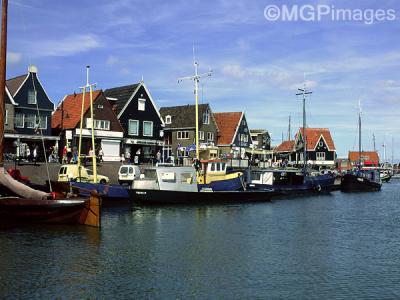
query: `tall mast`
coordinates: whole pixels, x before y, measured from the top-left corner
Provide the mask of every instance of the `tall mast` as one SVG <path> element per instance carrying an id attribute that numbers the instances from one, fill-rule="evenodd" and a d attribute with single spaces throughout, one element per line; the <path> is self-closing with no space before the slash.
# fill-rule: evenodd
<path id="1" fill-rule="evenodd" d="M 297 96 L 302 95 L 303 101 L 303 170 L 304 174 L 306 172 L 307 152 L 307 146 L 306 127 L 306 113 L 305 102 L 307 95 L 312 94 L 312 92 L 307 90 L 306 88 L 306 84 L 304 81 L 304 88 L 302 89 L 298 89 L 299 93 L 296 94 Z"/>
<path id="2" fill-rule="evenodd" d="M 180 78 L 178 78 L 178 83 L 184 80 L 193 80 L 195 84 L 195 88 L 194 92 L 195 96 L 195 119 L 196 125 L 195 123 L 196 129 L 195 137 L 196 149 L 196 159 L 199 160 L 199 115 L 198 106 L 199 84 L 200 78 L 204 77 L 205 76 L 211 76 L 212 72 L 210 69 L 209 72 L 208 72 L 201 74 L 198 73 L 198 67 L 199 65 L 195 57 L 195 50 L 193 45 L 193 57 L 194 61 L 195 73 L 193 76 L 189 76 Z"/>
<path id="3" fill-rule="evenodd" d="M 3 167 L 3 151 L 4 129 L 4 121 L 5 99 L 5 91 L 6 69 L 6 61 L 7 39 L 7 16 L 8 0 L 3 0 L 2 3 L 1 39 L 0 54 L 0 167 Z"/>
<path id="4" fill-rule="evenodd" d="M 291 141 L 291 117 L 289 114 L 289 118 L 288 131 L 288 141 Z"/>
<path id="5" fill-rule="evenodd" d="M 86 66 L 86 75 L 87 81 L 85 86 L 80 88 L 83 90 L 82 95 L 81 119 L 80 126 L 79 146 L 78 153 L 78 168 L 80 174 L 81 157 L 82 132 L 83 124 L 83 117 L 85 112 L 84 109 L 85 95 L 88 88 L 89 90 L 90 111 L 91 121 L 91 133 L 92 147 L 92 151 L 93 155 L 91 156 L 92 160 L 93 170 L 94 183 L 97 183 L 97 166 L 95 150 L 94 126 L 93 103 L 93 89 L 97 84 L 89 84 L 89 74 L 90 66 Z"/>
<path id="6" fill-rule="evenodd" d="M 361 125 L 362 127 L 361 122 L 361 116 L 362 112 L 361 107 L 361 103 L 359 100 L 359 133 L 358 131 L 359 137 L 359 169 L 361 169 Z"/>
<path id="7" fill-rule="evenodd" d="M 373 132 L 373 145 L 374 153 L 376 150 L 376 146 L 375 135 Z"/>

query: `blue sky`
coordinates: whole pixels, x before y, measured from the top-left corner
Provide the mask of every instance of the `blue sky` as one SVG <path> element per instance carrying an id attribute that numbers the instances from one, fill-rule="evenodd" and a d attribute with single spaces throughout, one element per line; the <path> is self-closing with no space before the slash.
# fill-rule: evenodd
<path id="1" fill-rule="evenodd" d="M 322 1 L 230 1 L 226 0 L 208 1 L 159 1 L 99 0 L 61 1 L 39 0 L 33 1 L 9 0 L 8 78 L 25 73 L 29 64 L 37 65 L 42 82 L 53 102 L 58 103 L 65 94 L 72 93 L 85 83 L 85 65 L 91 65 L 91 81 L 97 83 L 99 88 L 108 88 L 138 82 L 143 77 L 158 107 L 194 103 L 192 82 L 177 83 L 177 78 L 193 74 L 192 47 L 194 42 L 201 72 L 213 68 L 213 76 L 202 82 L 201 101 L 210 103 L 214 111 L 245 111 L 249 123 L 252 128 L 265 128 L 271 132 L 274 144 L 280 143 L 282 132 L 287 132 L 288 115 L 292 115 L 292 127 L 297 128 L 301 123 L 301 99 L 295 95 L 297 88 L 302 86 L 305 72 L 307 85 L 314 92 L 307 100 L 307 122 L 310 127 L 327 127 L 331 130 L 339 156 L 344 156 L 357 145 L 357 122 L 358 100 L 362 101 L 363 117 L 363 149 L 372 149 L 372 134 L 375 133 L 377 147 L 381 152 L 384 139 L 388 145 L 387 153 L 390 158 L 392 136 L 395 144 L 395 157 L 400 157 L 400 150 L 396 150 L 400 142 L 400 71 L 400 46 L 398 34 L 400 27 L 400 4 L 396 1 Z M 396 21 L 380 21 L 370 25 L 355 21 L 333 21 L 325 19 L 319 22 L 298 22 L 266 21 L 263 8 L 271 4 L 283 5 L 322 4 L 347 9 L 395 9 Z"/>

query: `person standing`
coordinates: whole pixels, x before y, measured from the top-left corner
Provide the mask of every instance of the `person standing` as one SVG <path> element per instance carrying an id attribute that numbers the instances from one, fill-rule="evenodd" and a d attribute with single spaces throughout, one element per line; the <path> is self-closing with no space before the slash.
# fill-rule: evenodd
<path id="1" fill-rule="evenodd" d="M 37 163 L 37 154 L 38 156 L 37 150 L 37 146 L 34 146 L 33 153 L 33 159 L 35 166 Z"/>
<path id="2" fill-rule="evenodd" d="M 99 156 L 99 162 L 103 162 L 103 158 L 104 154 L 103 150 L 100 146 L 99 153 L 98 152 Z"/>
<path id="3" fill-rule="evenodd" d="M 161 161 L 161 153 L 159 149 L 156 155 L 157 163 L 160 163 Z"/>

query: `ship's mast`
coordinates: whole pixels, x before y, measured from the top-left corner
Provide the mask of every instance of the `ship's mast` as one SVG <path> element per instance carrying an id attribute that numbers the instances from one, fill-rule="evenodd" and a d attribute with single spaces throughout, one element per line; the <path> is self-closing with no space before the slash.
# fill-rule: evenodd
<path id="1" fill-rule="evenodd" d="M 312 92 L 307 90 L 306 88 L 306 84 L 304 81 L 304 88 L 302 89 L 298 89 L 299 93 L 295 94 L 298 96 L 301 95 L 303 100 L 303 170 L 304 174 L 306 172 L 307 152 L 307 146 L 306 127 L 306 113 L 305 102 L 307 95 L 312 94 Z"/>
<path id="2" fill-rule="evenodd" d="M 79 137 L 78 158 L 78 165 L 79 177 L 81 177 L 80 171 L 81 169 L 81 151 L 82 139 L 83 117 L 85 113 L 84 109 L 85 97 L 86 92 L 89 88 L 90 107 L 91 125 L 91 129 L 92 151 L 92 159 L 94 183 L 97 183 L 97 166 L 95 149 L 94 126 L 93 102 L 93 89 L 97 84 L 89 84 L 89 74 L 90 66 L 86 66 L 86 75 L 87 81 L 85 86 L 81 87 L 82 91 L 82 105 L 81 110 L 80 133 Z"/>
<path id="3" fill-rule="evenodd" d="M 361 103 L 359 100 L 359 133 L 358 131 L 359 139 L 359 169 L 361 169 L 361 146 L 362 148 L 361 143 L 361 125 L 362 127 L 361 118 L 362 112 L 361 107 Z"/>
<path id="4" fill-rule="evenodd" d="M 193 56 L 195 71 L 194 75 L 180 78 L 178 78 L 178 83 L 183 81 L 184 80 L 193 80 L 195 84 L 194 95 L 195 93 L 195 119 L 196 125 L 195 123 L 196 129 L 195 137 L 196 149 L 196 159 L 199 160 L 199 115 L 198 106 L 199 84 L 200 78 L 204 77 L 205 76 L 210 77 L 212 74 L 212 70 L 208 70 L 210 71 L 205 73 L 200 74 L 198 73 L 198 69 L 199 65 L 195 57 L 195 50 L 193 45 Z"/>
<path id="5" fill-rule="evenodd" d="M 3 167 L 3 155 L 4 125 L 4 117 L 5 95 L 5 90 L 6 68 L 6 62 L 7 40 L 7 18 L 8 0 L 3 0 L 2 3 L 1 39 L 0 54 L 0 113 L 0 167 Z"/>

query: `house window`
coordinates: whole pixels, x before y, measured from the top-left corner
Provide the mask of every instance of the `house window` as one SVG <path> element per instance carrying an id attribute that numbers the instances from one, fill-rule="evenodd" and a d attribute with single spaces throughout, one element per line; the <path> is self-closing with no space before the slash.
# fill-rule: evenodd
<path id="1" fill-rule="evenodd" d="M 5 125 L 8 125 L 8 110 L 5 110 Z"/>
<path id="2" fill-rule="evenodd" d="M 137 120 L 129 120 L 128 133 L 130 135 L 136 135 L 136 136 L 138 135 L 139 127 L 139 121 Z"/>
<path id="3" fill-rule="evenodd" d="M 27 114 L 24 119 L 25 125 L 26 128 L 30 128 L 32 129 L 36 128 L 36 115 L 34 114 Z"/>
<path id="4" fill-rule="evenodd" d="M 321 139 L 319 142 L 319 147 L 323 147 L 323 141 Z"/>
<path id="5" fill-rule="evenodd" d="M 199 140 L 204 140 L 204 136 L 205 137 L 204 131 L 199 131 Z"/>
<path id="6" fill-rule="evenodd" d="M 40 120 L 38 125 L 38 128 L 43 129 L 47 129 L 47 116 L 40 115 L 40 118 L 37 118 L 37 120 Z"/>
<path id="7" fill-rule="evenodd" d="M 203 115 L 203 124 L 209 124 L 209 111 L 207 110 Z"/>
<path id="8" fill-rule="evenodd" d="M 325 159 L 325 152 L 318 152 L 317 151 L 316 156 L 317 161 L 324 161 Z"/>
<path id="9" fill-rule="evenodd" d="M 144 99 L 138 99 L 138 110 L 141 111 L 145 111 L 145 104 L 146 100 Z"/>
<path id="10" fill-rule="evenodd" d="M 110 121 L 106 120 L 95 120 L 94 128 L 96 129 L 103 130 L 110 130 Z"/>
<path id="11" fill-rule="evenodd" d="M 177 139 L 189 139 L 189 132 L 187 131 L 178 131 L 177 134 Z"/>
<path id="12" fill-rule="evenodd" d="M 242 122 L 243 127 L 244 126 L 246 125 L 246 121 L 244 119 Z"/>
<path id="13" fill-rule="evenodd" d="M 240 136 L 240 141 L 243 142 L 247 143 L 248 141 L 248 135 L 246 134 L 240 134 L 241 138 Z"/>
<path id="14" fill-rule="evenodd" d="M 100 109 L 103 109 L 103 105 L 101 104 L 100 103 L 97 107 Z"/>
<path id="15" fill-rule="evenodd" d="M 153 136 L 153 122 L 151 121 L 143 121 L 143 136 Z"/>
<path id="16" fill-rule="evenodd" d="M 167 124 L 171 124 L 172 123 L 172 119 L 170 115 L 168 115 L 167 114 L 165 123 Z"/>
<path id="17" fill-rule="evenodd" d="M 207 141 L 213 141 L 214 139 L 214 134 L 211 132 L 207 132 Z"/>
<path id="18" fill-rule="evenodd" d="M 36 104 L 37 91 L 33 90 L 28 90 L 28 104 Z"/>
<path id="19" fill-rule="evenodd" d="M 24 114 L 20 113 L 16 113 L 15 115 L 14 124 L 15 122 L 15 127 L 20 128 L 24 128 Z"/>

